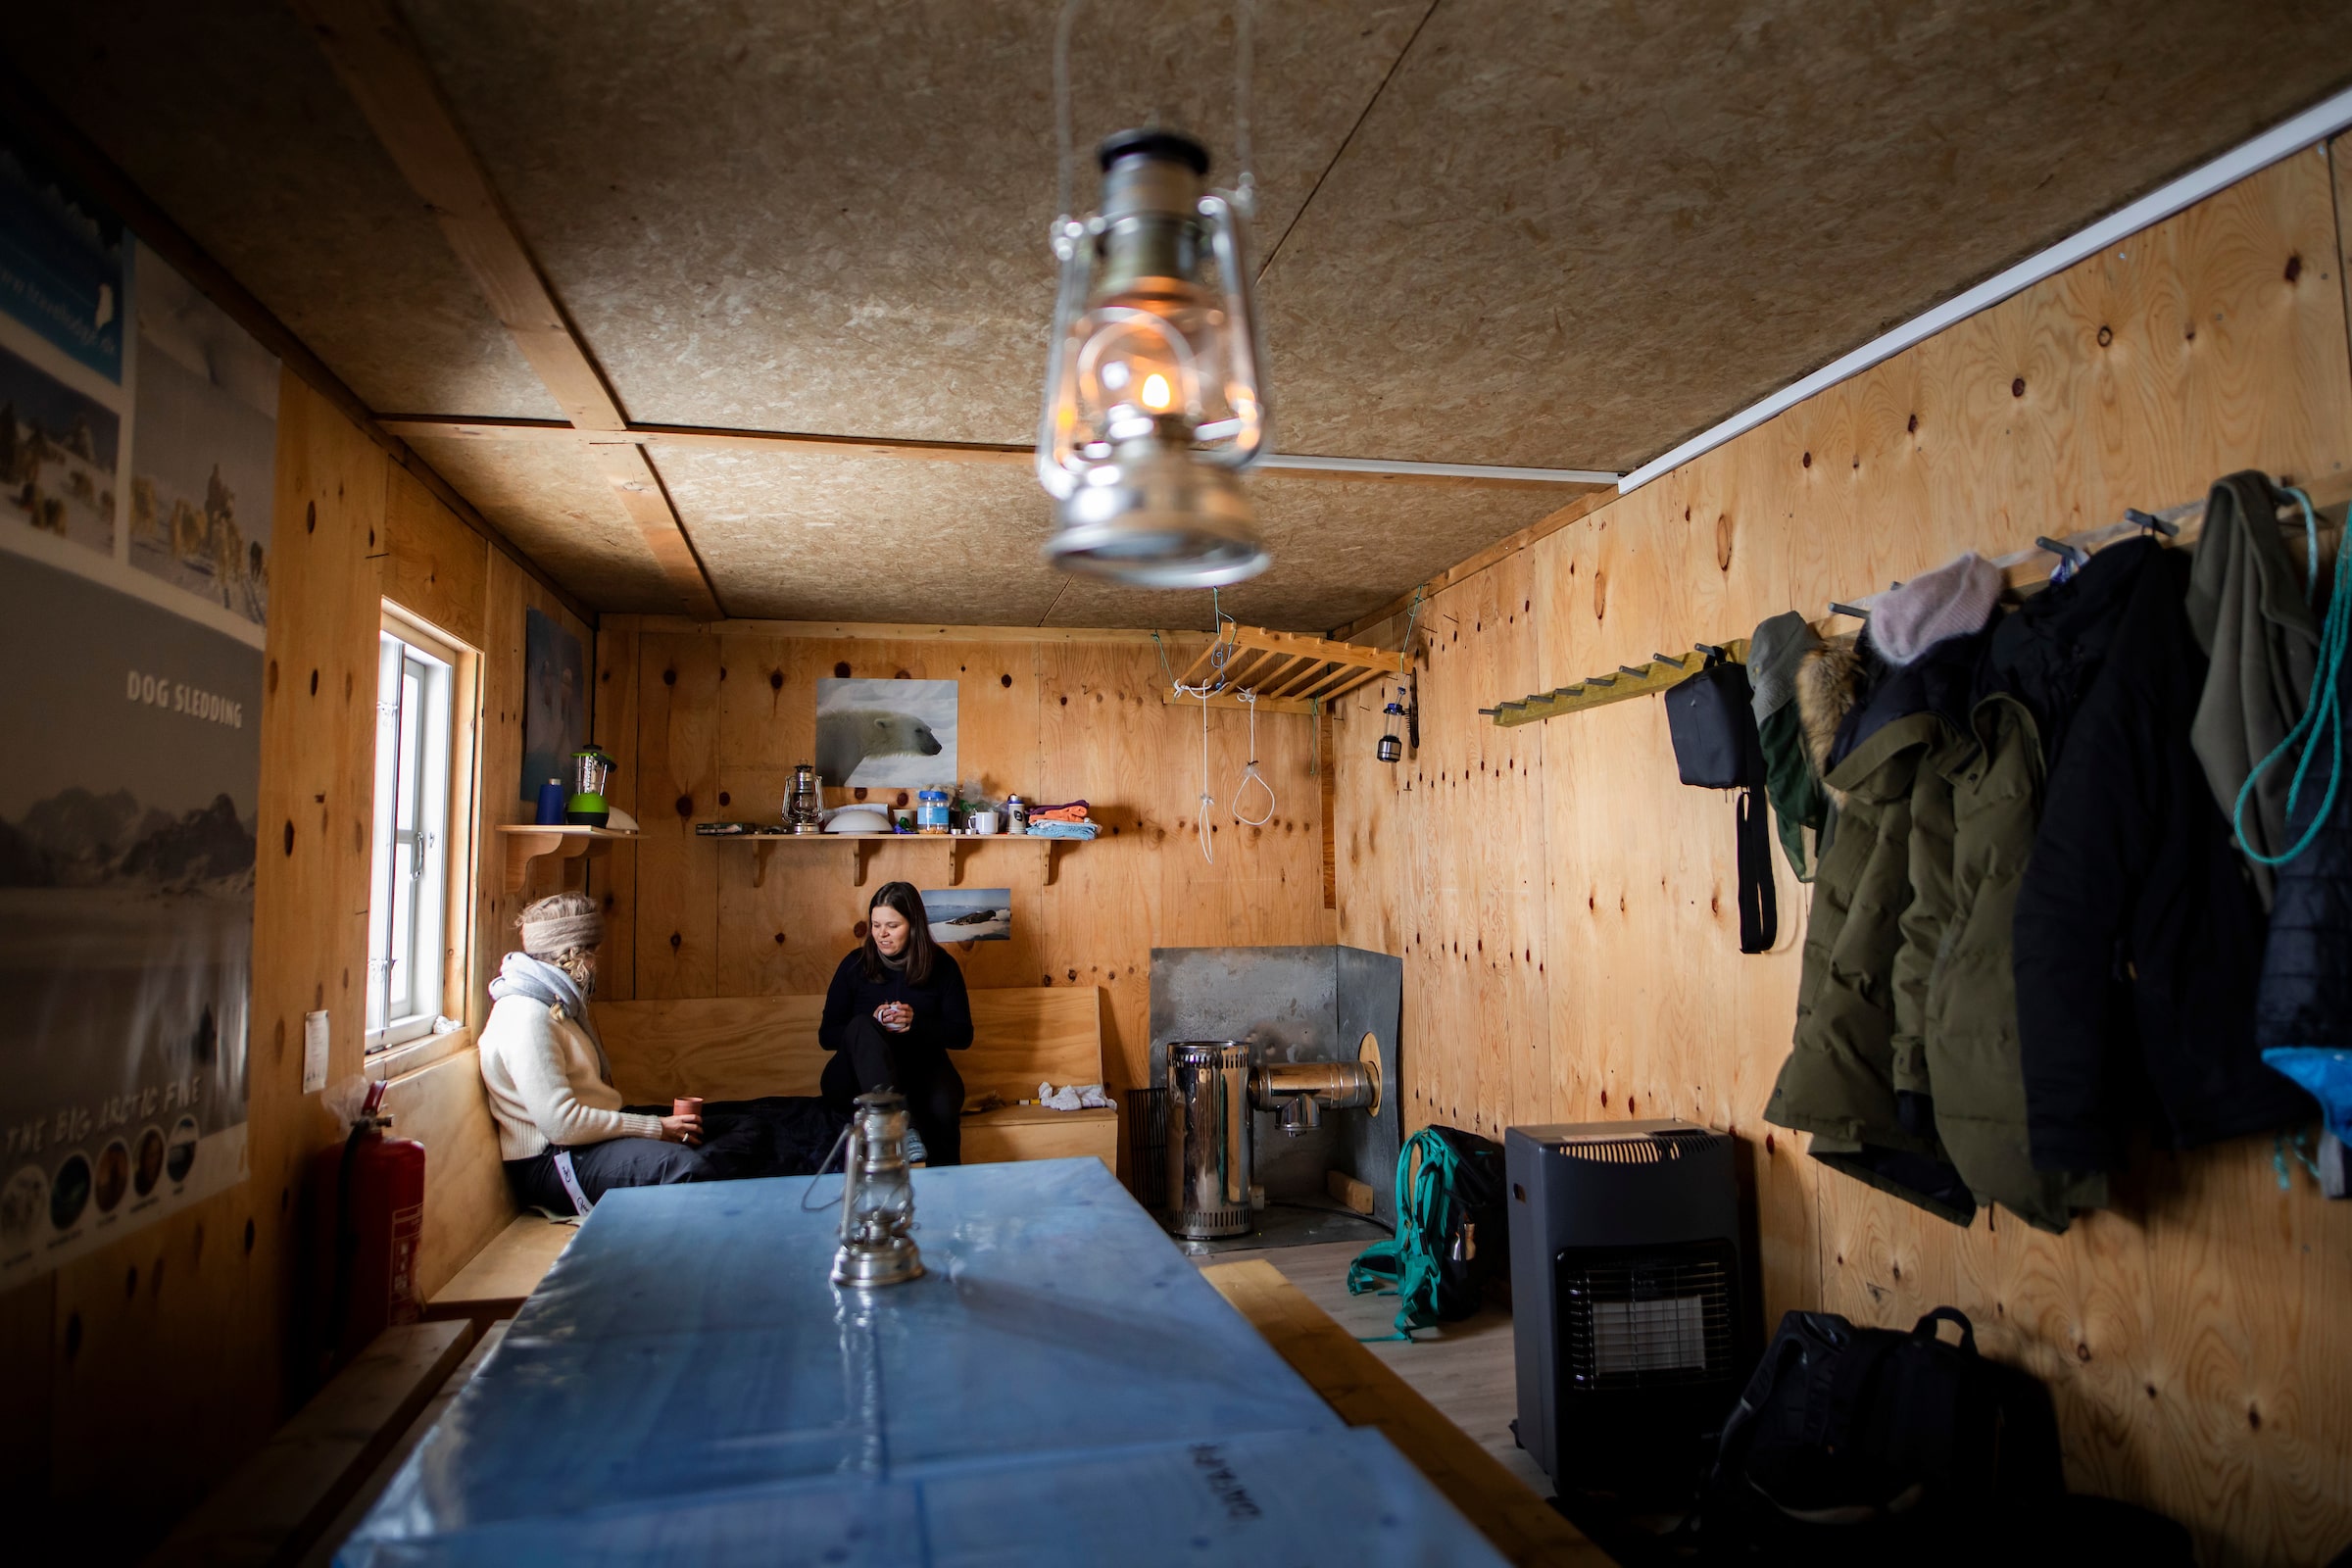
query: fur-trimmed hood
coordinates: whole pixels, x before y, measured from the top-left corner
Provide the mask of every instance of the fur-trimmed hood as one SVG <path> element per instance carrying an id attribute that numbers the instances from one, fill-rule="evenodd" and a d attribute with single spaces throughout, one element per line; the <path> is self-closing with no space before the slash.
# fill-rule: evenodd
<path id="1" fill-rule="evenodd" d="M 1845 796 L 1826 783 L 1833 748 L 1839 727 L 1859 698 L 1862 664 L 1857 634 L 1848 634 L 1827 640 L 1804 655 L 1797 670 L 1795 683 L 1805 748 L 1816 773 L 1833 802 L 1841 809 L 1846 805 Z"/>

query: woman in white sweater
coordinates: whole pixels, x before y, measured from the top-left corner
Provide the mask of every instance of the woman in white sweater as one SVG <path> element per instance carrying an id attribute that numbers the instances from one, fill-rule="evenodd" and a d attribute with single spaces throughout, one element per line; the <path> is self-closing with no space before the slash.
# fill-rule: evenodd
<path id="1" fill-rule="evenodd" d="M 624 1105 L 586 1004 L 594 990 L 603 920 L 594 901 L 585 894 L 564 892 L 524 908 L 518 922 L 524 951 L 508 955 L 489 990 L 494 1004 L 479 1043 L 480 1066 L 507 1171 L 521 1202 L 555 1211 L 583 1213 L 611 1188 L 803 1173 L 816 1169 L 841 1125 L 816 1098 L 706 1103 L 699 1114 L 674 1114 L 667 1105 Z"/>

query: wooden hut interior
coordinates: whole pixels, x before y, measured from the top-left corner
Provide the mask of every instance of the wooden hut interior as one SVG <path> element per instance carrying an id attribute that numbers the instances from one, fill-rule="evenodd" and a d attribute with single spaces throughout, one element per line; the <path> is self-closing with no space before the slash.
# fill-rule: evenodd
<path id="1" fill-rule="evenodd" d="M 14 11 L 0 36 L 0 1482 L 33 1562 L 1612 1563 L 2104 1556 L 2221 1566 L 2352 1559 L 2352 847 L 2343 731 L 2352 638 L 2352 35 L 2329 5 L 1522 0 L 83 1 Z"/>

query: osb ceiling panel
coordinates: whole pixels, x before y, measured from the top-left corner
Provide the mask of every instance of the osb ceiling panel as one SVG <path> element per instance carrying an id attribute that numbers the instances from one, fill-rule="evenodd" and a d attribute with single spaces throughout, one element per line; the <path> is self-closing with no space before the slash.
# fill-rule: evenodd
<path id="1" fill-rule="evenodd" d="M 68 5 L 11 7 L 0 52 L 157 203 L 377 411 L 455 409 L 528 417 L 560 417 L 559 411 L 457 262 L 439 228 L 399 174 L 283 0 L 209 0 L 195 6 L 127 0 L 75 0 Z"/>
<path id="2" fill-rule="evenodd" d="M 1275 564 L 1260 577 L 1221 592 L 1222 609 L 1244 623 L 1292 630 L 1319 630 L 1342 624 L 1506 535 L 1537 522 L 1580 493 L 1572 490 L 1459 488 L 1406 482 L 1331 480 L 1260 473 L 1248 481 Z M 1051 624 L 1074 626 L 1207 625 L 1207 594 L 1165 595 L 1074 578 L 1052 613 Z"/>
<path id="3" fill-rule="evenodd" d="M 1877 0 L 1806 5 L 1709 0 L 1668 5 L 1444 0 L 1265 277 L 1265 299 L 1286 449 L 1452 461 L 1629 468 L 2352 79 L 2343 6 L 2293 0 L 1936 4 Z"/>
<path id="4" fill-rule="evenodd" d="M 664 0 L 584 7 L 571 0 L 408 0 L 404 7 L 460 120 L 635 419 L 1005 443 L 1033 435 L 1054 285 L 1046 233 L 1056 209 L 1050 58 L 1057 6 L 1042 0 L 920 0 L 911 4 L 746 6 Z M 1270 235 L 1287 226 L 1397 56 L 1426 5 L 1262 0 L 1255 52 L 1257 173 Z M 1072 49 L 1079 203 L 1093 203 L 1092 145 L 1104 133 L 1159 116 L 1200 132 L 1230 178 L 1233 63 L 1230 0 L 1098 0 L 1081 11 Z"/>
<path id="5" fill-rule="evenodd" d="M 1053 572 L 1038 558 L 1051 529 L 1051 506 L 1025 466 L 939 463 L 754 451 L 662 448 L 656 464 L 732 615 L 768 618 L 1062 626 L 1206 624 L 1208 594 L 1124 590 Z M 1452 488 L 1410 483 L 1310 479 L 1264 473 L 1247 481 L 1276 562 L 1261 577 L 1224 592 L 1225 609 L 1249 623 L 1317 630 L 1341 622 L 1503 535 L 1539 520 L 1567 498 L 1548 491 Z"/>
<path id="6" fill-rule="evenodd" d="M 1047 500 L 1027 466 L 932 462 L 762 451 L 661 448 L 654 458 L 674 503 L 731 615 L 790 619 L 1032 625 L 1042 621 L 1061 583 L 1036 557 L 1049 525 Z"/>
<path id="7" fill-rule="evenodd" d="M 1821 5 L 1697 0 L 1671 8 L 1584 0 L 1261 0 L 1256 85 L 1265 313 L 1281 448 L 1348 456 L 1626 468 L 2309 102 L 2351 75 L 2337 5 L 2283 0 Z M 666 0 L 396 0 L 529 245 L 635 418 L 880 436 L 1019 442 L 1031 432 L 1053 284 L 1042 233 L 1054 210 L 1050 0 L 864 0 L 784 7 Z M 375 408 L 387 412 L 552 417 L 556 410 L 282 0 L 84 0 L 13 14 L 0 50 Z M 1049 509 L 1022 467 L 662 448 L 656 457 L 722 600 L 734 612 L 796 617 L 1132 624 L 1174 618 L 1168 598 L 1056 578 L 1034 559 Z M 1557 495 L 1261 477 L 1254 482 L 1277 566 L 1227 598 L 1243 618 L 1290 628 L 1335 624 L 1546 513 Z M 1231 24 L 1228 0 L 1090 0 L 1074 50 L 1081 204 L 1093 199 L 1087 147 L 1118 124 L 1166 117 L 1200 129 L 1231 165 Z M 427 454 L 474 502 L 591 603 L 618 610 L 675 608 L 642 541 L 585 459 L 569 447 L 436 441 Z"/>
<path id="8" fill-rule="evenodd" d="M 636 528 L 589 456 L 565 442 L 492 442 L 458 439 L 423 439 L 414 443 L 418 453 L 477 507 L 487 518 L 567 589 L 601 610 L 676 614 L 681 607 Z"/>

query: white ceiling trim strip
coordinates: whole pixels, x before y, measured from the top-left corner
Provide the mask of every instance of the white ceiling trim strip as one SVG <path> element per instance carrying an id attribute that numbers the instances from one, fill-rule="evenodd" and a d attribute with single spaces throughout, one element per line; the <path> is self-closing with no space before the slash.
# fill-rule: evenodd
<path id="1" fill-rule="evenodd" d="M 1374 475 L 1446 477 L 1594 485 L 1620 483 L 1621 476 L 1616 470 L 1591 470 L 1416 462 L 1287 454 L 1265 454 L 1252 466 L 1263 469 L 1289 469 L 1361 473 Z"/>
<path id="2" fill-rule="evenodd" d="M 1616 481 L 1621 494 L 1631 492 L 1827 388 L 1895 355 L 1946 328 L 2279 161 L 2352 126 L 2352 89 L 2344 90 L 1859 348 L 1676 447 Z"/>

